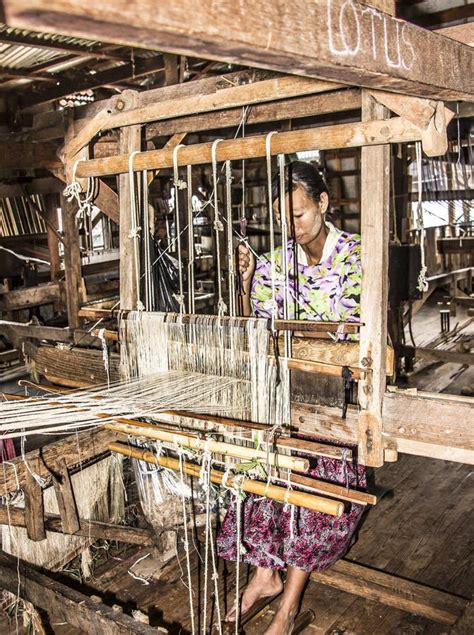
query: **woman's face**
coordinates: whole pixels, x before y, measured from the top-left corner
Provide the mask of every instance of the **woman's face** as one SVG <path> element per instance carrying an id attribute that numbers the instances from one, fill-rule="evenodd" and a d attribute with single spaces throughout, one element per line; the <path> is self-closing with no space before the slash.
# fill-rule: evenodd
<path id="1" fill-rule="evenodd" d="M 291 215 L 291 208 L 293 212 L 294 232 L 294 237 L 297 243 L 301 245 L 305 245 L 312 242 L 319 234 L 324 221 L 324 214 L 328 205 L 328 198 L 326 193 L 322 193 L 320 203 L 317 203 L 310 197 L 302 186 L 298 185 L 292 192 L 286 195 L 286 214 L 289 234 L 292 232 Z M 279 204 L 277 199 L 273 206 L 277 219 L 279 219 Z"/>

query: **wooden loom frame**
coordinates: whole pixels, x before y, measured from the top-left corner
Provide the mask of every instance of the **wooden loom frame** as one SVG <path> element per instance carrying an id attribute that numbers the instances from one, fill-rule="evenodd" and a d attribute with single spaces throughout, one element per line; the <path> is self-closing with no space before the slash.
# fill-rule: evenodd
<path id="1" fill-rule="evenodd" d="M 401 451 L 421 455 L 473 463 L 472 437 L 467 426 L 472 409 L 472 401 L 444 396 L 385 392 L 384 357 L 386 321 L 384 314 L 388 227 L 387 146 L 364 147 L 362 174 L 378 173 L 378 184 L 376 194 L 362 214 L 362 236 L 365 226 L 377 250 L 363 255 L 363 267 L 376 270 L 375 283 L 362 301 L 366 331 L 361 340 L 360 361 L 364 360 L 373 367 L 372 381 L 366 382 L 363 400 L 364 414 L 360 419 L 355 409 L 350 409 L 347 421 L 343 423 L 336 409 L 301 406 L 293 411 L 293 420 L 301 429 L 325 431 L 330 438 L 347 441 L 358 441 L 360 454 L 368 465 L 381 465 L 385 456 Z M 452 624 L 466 605 L 452 596 L 438 597 L 439 592 L 377 572 L 367 571 L 352 562 L 353 574 L 365 580 L 364 585 L 354 584 L 370 596 L 411 612 Z M 72 219 L 74 211 L 67 203 L 64 207 L 69 222 L 65 226 L 70 254 L 68 258 L 68 310 L 71 329 L 80 326 L 80 263 Z M 382 119 L 386 116 L 385 105 L 404 117 L 413 116 L 414 102 L 406 97 L 363 90 L 363 119 Z M 67 463 L 72 466 L 87 455 L 91 458 L 106 453 L 111 432 L 100 430 L 93 433 L 81 433 L 81 455 L 77 456 L 76 438 L 70 445 Z M 416 125 L 425 133 L 425 146 L 434 140 L 438 145 L 445 132 L 445 122 L 441 124 L 440 135 L 434 128 L 434 115 L 443 118 L 443 112 L 427 99 L 420 99 L 418 105 Z M 133 292 L 129 263 L 131 253 L 124 240 L 121 261 L 121 296 L 125 303 Z M 454 98 L 461 97 L 460 87 L 430 88 L 431 75 L 422 86 L 416 87 L 409 81 L 413 94 L 432 97 L 450 96 Z M 138 121 L 121 129 L 120 140 L 121 151 L 127 154 L 136 149 L 139 141 Z M 122 238 L 128 235 L 128 186 L 126 178 L 120 178 L 120 230 Z M 347 573 L 342 562 L 340 576 L 335 568 L 326 574 L 327 583 L 347 589 Z M 405 90 L 407 80 L 390 74 L 390 70 L 382 77 L 385 88 Z M 100 122 L 96 118 L 82 137 L 83 144 L 70 145 L 73 150 L 84 147 L 94 135 Z M 333 92 L 325 92 L 322 102 L 344 98 L 345 91 L 335 85 Z M 140 95 L 130 95 L 114 101 L 122 104 L 121 111 L 131 109 L 128 100 L 140 103 Z M 342 78 L 353 77 L 360 72 L 360 65 L 339 68 Z M 428 56 L 435 47 L 437 56 L 446 48 L 441 40 L 430 37 Z M 28 26 L 39 28 L 41 11 L 34 18 L 32 10 L 25 12 Z M 370 4 L 388 12 L 393 4 L 390 0 L 373 0 Z M 9 491 L 16 488 L 17 475 L 8 467 Z M 68 441 L 60 441 L 56 451 L 62 454 Z M 365 69 L 364 82 L 371 81 L 370 73 L 377 69 Z M 43 457 L 38 464 L 38 471 L 47 475 L 49 470 L 43 471 Z M 363 178 L 363 197 L 368 191 L 368 180 Z M 31 593 L 29 598 L 40 604 L 40 595 Z M 34 5 L 41 8 L 41 0 L 27 3 L 29 9 Z M 52 13 L 55 2 L 48 1 L 48 8 Z M 18 461 L 17 466 L 21 476 L 23 461 Z M 49 465 L 54 466 L 54 454 L 50 455 Z M 71 21 L 71 29 L 77 29 L 77 22 Z M 108 117 L 101 115 L 102 124 Z M 171 138 L 172 145 L 180 140 Z M 376 334 L 371 340 L 369 332 Z M 100 192 L 106 191 L 105 183 Z M 435 605 L 444 607 L 435 610 Z"/>
<path id="2" fill-rule="evenodd" d="M 301 407 L 294 419 L 311 431 L 322 423 L 325 437 L 358 443 L 360 459 L 368 465 L 380 466 L 385 458 L 394 458 L 398 449 L 405 452 L 474 463 L 473 447 L 467 430 L 454 413 L 452 403 L 470 413 L 472 401 L 429 395 L 385 392 L 386 305 L 388 213 L 388 146 L 376 143 L 421 140 L 426 153 L 436 155 L 445 151 L 446 127 L 452 113 L 430 97 L 472 99 L 474 90 L 465 80 L 468 73 L 458 82 L 461 67 L 447 77 L 430 76 L 416 81 L 406 72 L 394 71 L 387 61 L 356 55 L 344 59 L 329 50 L 328 59 L 339 64 L 337 75 L 313 59 L 317 72 L 313 73 L 301 59 L 295 66 L 303 74 L 324 77 L 324 81 L 293 76 L 277 77 L 265 71 L 256 71 L 257 82 L 252 83 L 248 73 L 237 73 L 232 88 L 219 88 L 217 81 L 202 80 L 204 91 L 197 99 L 192 85 L 186 84 L 136 94 L 126 90 L 121 96 L 91 105 L 89 117 L 69 124 L 63 156 L 70 179 L 73 161 L 87 156 L 87 146 L 97 133 L 119 126 L 119 153 L 125 155 L 122 159 L 98 159 L 78 166 L 78 176 L 110 170 L 117 171 L 117 160 L 124 170 L 126 156 L 140 148 L 140 124 L 145 123 L 162 133 L 173 134 L 165 149 L 142 154 L 158 165 L 170 165 L 172 148 L 186 136 L 182 129 L 201 129 L 206 118 L 218 113 L 221 125 L 230 125 L 240 116 L 235 109 L 249 103 L 254 105 L 256 122 L 269 121 L 291 115 L 292 108 L 305 117 L 319 109 L 322 113 L 362 107 L 364 122 L 313 129 L 312 143 L 319 148 L 370 144 L 362 149 L 362 227 L 363 269 L 374 273 L 370 287 L 363 289 L 360 367 L 370 371 L 360 390 L 363 413 L 355 424 L 356 413 L 350 408 L 347 426 L 337 420 L 337 411 L 332 412 L 330 419 L 318 417 L 317 408 Z M 87 19 L 88 29 L 102 28 L 94 22 L 104 3 L 91 13 L 74 0 L 59 4 L 37 0 L 27 3 L 6 1 L 6 17 L 13 25 L 39 27 L 52 16 L 65 32 L 79 34 Z M 128 178 L 122 174 L 119 178 L 119 197 L 100 180 L 98 202 L 120 225 L 121 307 L 134 307 L 131 243 L 129 239 Z M 473 51 L 463 44 L 394 19 L 394 3 L 390 0 L 371 1 L 378 18 L 397 34 L 401 28 L 410 33 L 421 61 L 431 59 L 432 51 L 456 58 L 467 70 Z M 81 325 L 80 313 L 82 281 L 77 236 L 71 221 L 75 210 L 63 200 L 65 216 L 67 302 L 70 327 L 75 330 Z M 358 82 L 427 97 L 414 97 L 373 89 L 347 89 L 333 79 L 351 83 L 350 74 L 355 68 L 361 73 Z M 416 406 L 415 425 L 397 425 L 396 418 L 412 412 L 411 406 Z M 279 133 L 271 142 L 276 152 L 283 149 L 291 133 Z M 215 36 L 217 50 L 215 58 L 232 58 L 220 36 Z M 313 3 L 338 11 L 343 10 L 341 0 L 319 1 Z M 377 125 L 387 116 L 387 107 L 399 117 Z M 263 53 L 250 43 L 247 48 L 256 58 Z M 372 46 L 382 49 L 384 42 L 379 33 Z M 273 57 L 265 66 L 283 71 Z M 223 142 L 218 149 L 218 159 L 229 158 L 220 154 L 230 142 Z M 177 157 L 184 162 L 190 149 L 185 148 Z M 145 167 L 139 154 L 135 163 L 135 168 Z M 372 81 L 370 72 L 379 72 L 379 82 Z M 131 25 L 136 29 L 141 18 L 136 16 Z M 322 47 L 327 34 L 317 34 Z M 175 33 L 176 46 L 182 48 L 179 35 Z M 68 8 L 67 20 L 62 18 L 65 4 Z M 439 408 L 447 419 L 439 422 Z M 117 28 L 109 15 L 111 32 Z M 377 187 L 373 188 L 370 181 L 375 176 Z M 154 15 L 151 26 L 159 27 Z M 352 2 L 357 11 L 362 11 L 357 2 Z M 378 250 L 368 251 L 368 242 Z M 197 12 L 201 9 L 198 2 L 193 4 Z M 432 88 L 444 82 L 442 90 Z M 113 206 L 119 206 L 119 214 L 113 211 Z"/>
<path id="3" fill-rule="evenodd" d="M 359 366 L 367 371 L 360 385 L 361 413 L 356 424 L 357 433 L 335 438 L 349 442 L 357 442 L 361 462 L 375 467 L 383 464 L 384 456 L 394 459 L 399 443 L 391 437 L 384 438 L 382 411 L 385 386 L 386 335 L 387 275 L 389 185 L 389 145 L 381 141 L 403 142 L 421 141 L 430 153 L 443 152 L 447 123 L 452 115 L 449 111 L 422 99 L 362 90 L 361 101 L 364 122 L 360 124 L 346 124 L 277 134 L 272 141 L 272 153 L 312 147 L 362 146 L 362 189 L 363 211 L 361 222 L 363 270 L 376 273 L 370 285 L 363 285 L 361 304 L 361 334 Z M 130 238 L 129 218 L 128 154 L 137 151 L 134 161 L 135 169 L 172 167 L 172 146 L 180 139 L 172 138 L 163 150 L 140 152 L 139 120 L 146 122 L 157 116 L 157 105 L 137 107 L 138 95 L 130 95 L 120 110 L 120 148 L 122 155 L 78 162 L 76 173 L 79 178 L 94 175 L 119 174 L 121 255 L 120 259 L 121 275 L 120 294 L 122 309 L 133 308 L 135 300 L 133 251 Z M 114 115 L 96 110 L 95 116 L 82 125 L 79 133 L 65 148 L 65 156 L 69 158 L 66 171 L 71 172 L 73 162 L 84 156 L 85 147 L 98 130 L 113 125 Z M 242 140 L 221 142 L 217 150 L 217 160 L 264 155 L 264 137 L 249 137 Z M 184 146 L 178 156 L 178 164 L 210 162 L 210 143 L 197 146 Z M 340 92 L 339 85 L 321 84 L 314 80 L 313 87 L 305 80 L 290 79 L 287 86 L 283 77 L 278 83 L 293 94 L 330 89 Z M 440 111 L 443 123 L 439 130 L 427 136 L 426 132 L 432 120 Z M 388 112 L 385 103 L 393 110 L 404 114 L 412 108 L 410 122 L 402 117 L 387 119 Z M 79 297 L 76 292 L 75 312 L 71 316 L 72 323 L 76 322 L 81 314 Z M 219 93 L 220 104 L 225 103 L 226 88 Z M 249 90 L 254 95 L 259 87 L 257 82 Z M 166 102 L 157 104 L 162 114 L 165 109 Z M 236 89 L 229 89 L 237 104 Z M 324 436 L 333 437 L 327 428 Z M 262 80 L 266 88 L 271 80 Z M 462 460 L 466 459 L 466 452 L 461 452 Z M 176 107 L 176 99 L 169 104 Z M 422 453 L 418 446 L 414 453 Z M 404 449 L 410 449 L 405 442 Z"/>

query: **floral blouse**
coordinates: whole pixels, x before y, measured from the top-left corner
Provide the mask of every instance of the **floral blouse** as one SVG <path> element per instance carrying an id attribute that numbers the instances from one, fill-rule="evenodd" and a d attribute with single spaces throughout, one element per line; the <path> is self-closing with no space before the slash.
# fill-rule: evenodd
<path id="1" fill-rule="evenodd" d="M 289 289 L 288 302 L 288 319 L 335 321 L 355 321 L 359 319 L 361 285 L 360 236 L 347 233 L 330 226 L 330 232 L 333 239 L 329 254 L 325 244 L 321 262 L 315 265 L 308 265 L 302 248 L 295 259 L 295 248 L 293 239 L 288 242 Z M 272 284 L 271 277 L 272 257 L 268 252 L 258 259 L 251 289 L 251 303 L 256 317 L 272 317 Z M 283 318 L 284 286 L 284 277 L 282 271 L 282 247 L 277 247 L 274 252 L 275 268 L 275 297 L 278 309 L 277 313 L 279 318 Z M 297 275 L 295 275 L 295 260 L 297 260 Z"/>

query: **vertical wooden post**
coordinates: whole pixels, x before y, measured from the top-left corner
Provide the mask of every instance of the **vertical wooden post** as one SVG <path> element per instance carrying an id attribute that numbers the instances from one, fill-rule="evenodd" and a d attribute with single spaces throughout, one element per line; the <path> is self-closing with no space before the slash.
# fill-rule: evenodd
<path id="1" fill-rule="evenodd" d="M 375 467 L 383 465 L 382 418 L 382 405 L 386 379 L 386 360 L 388 281 L 388 252 L 390 185 L 390 145 L 370 146 L 361 149 L 361 202 L 362 272 L 361 321 L 363 325 L 360 335 L 360 363 L 367 371 L 364 379 L 359 382 L 359 401 L 361 409 L 359 417 L 358 442 L 358 457 L 360 462 L 366 465 Z M 387 110 L 373 99 L 364 89 L 362 95 L 362 121 L 387 118 Z"/>
<path id="2" fill-rule="evenodd" d="M 85 289 L 82 277 L 82 268 L 79 232 L 76 223 L 77 206 L 75 202 L 69 202 L 61 193 L 60 202 L 64 240 L 64 258 L 66 302 L 69 329 L 76 329 L 82 326 L 83 321 L 78 314 L 85 295 Z M 81 159 L 87 159 L 89 155 L 87 146 L 77 154 L 70 163 L 65 163 L 64 167 L 66 183 L 70 185 L 74 176 L 74 163 Z M 66 123 L 65 146 L 75 136 L 74 116 L 72 112 L 67 115 Z"/>
<path id="3" fill-rule="evenodd" d="M 80 528 L 80 523 L 74 494 L 71 481 L 66 463 L 63 458 L 58 465 L 58 477 L 54 476 L 53 481 L 56 497 L 61 518 L 63 532 L 69 534 L 75 534 Z"/>
<path id="4" fill-rule="evenodd" d="M 50 224 L 47 225 L 47 237 L 50 265 L 50 278 L 52 282 L 56 282 L 59 277 L 60 268 L 59 245 L 59 240 L 52 228 L 58 229 L 58 225 L 57 210 L 59 203 L 57 194 L 46 194 L 44 198 L 46 215 Z"/>
<path id="5" fill-rule="evenodd" d="M 38 464 L 39 459 L 30 459 L 28 463 L 29 469 L 26 470 L 25 475 L 24 493 L 25 497 L 25 521 L 28 538 L 34 541 L 40 541 L 46 539 L 46 534 L 44 522 L 44 513 L 43 494 L 41 486 L 34 478 L 33 473 L 39 473 Z"/>
<path id="6" fill-rule="evenodd" d="M 180 68 L 179 63 L 178 56 L 174 54 L 164 53 L 163 55 L 165 75 L 165 86 L 167 86 L 179 83 Z"/>
<path id="7" fill-rule="evenodd" d="M 134 254 L 134 239 L 131 235 L 131 203 L 129 174 L 121 174 L 118 178 L 120 225 L 120 308 L 126 310 L 133 310 L 137 308 L 137 301 L 138 297 L 136 285 L 136 272 Z M 141 150 L 141 130 L 140 125 L 121 127 L 119 139 L 119 153 L 129 155 L 133 152 Z M 133 108 L 137 102 L 137 94 L 131 91 L 125 91 L 121 96 L 124 100 L 124 107 Z"/>
<path id="8" fill-rule="evenodd" d="M 78 229 L 76 225 L 76 205 L 72 202 L 68 202 L 65 197 L 61 194 L 61 205 L 64 239 L 64 261 L 65 275 L 66 301 L 69 329 L 78 329 L 81 325 L 82 321 L 78 314 L 80 309 L 83 292 L 83 285 L 81 267 L 80 242 Z"/>

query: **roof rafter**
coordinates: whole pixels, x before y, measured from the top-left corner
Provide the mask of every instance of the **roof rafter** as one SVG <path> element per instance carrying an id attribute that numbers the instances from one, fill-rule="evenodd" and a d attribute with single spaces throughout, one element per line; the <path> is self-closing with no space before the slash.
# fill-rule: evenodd
<path id="1" fill-rule="evenodd" d="M 81 77 L 69 78 L 63 81 L 59 80 L 59 84 L 53 88 L 27 94 L 21 100 L 21 107 L 26 108 L 38 104 L 62 98 L 68 95 L 75 93 L 108 85 L 119 84 L 128 80 L 137 78 L 161 71 L 164 67 L 162 55 L 158 55 L 150 58 L 137 60 L 135 64 L 129 63 L 110 69 L 92 74 L 82 75 Z"/>
<path id="2" fill-rule="evenodd" d="M 102 45 L 95 44 L 92 46 L 62 42 L 51 39 L 42 38 L 35 34 L 27 34 L 4 31 L 0 33 L 0 44 L 5 44 L 18 45 L 35 48 L 60 51 L 66 53 L 72 53 L 77 56 L 91 56 L 99 59 L 122 60 L 128 61 L 130 57 L 118 52 L 106 50 Z"/>

